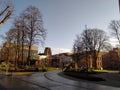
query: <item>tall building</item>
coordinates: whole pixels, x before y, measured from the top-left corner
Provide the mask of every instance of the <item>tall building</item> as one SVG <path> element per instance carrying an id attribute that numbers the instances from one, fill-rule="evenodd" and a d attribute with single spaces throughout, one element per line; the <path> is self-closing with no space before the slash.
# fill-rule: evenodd
<path id="1" fill-rule="evenodd" d="M 52 52 L 50 47 L 46 47 L 44 51 L 44 53 L 40 53 L 38 54 L 38 58 L 36 64 L 37 65 L 41 63 L 45 63 L 49 65 L 49 64 L 51 60 Z"/>
<path id="2" fill-rule="evenodd" d="M 51 56 L 52 55 L 51 48 L 47 47 L 46 47 L 44 51 L 44 54 L 47 56 Z"/>

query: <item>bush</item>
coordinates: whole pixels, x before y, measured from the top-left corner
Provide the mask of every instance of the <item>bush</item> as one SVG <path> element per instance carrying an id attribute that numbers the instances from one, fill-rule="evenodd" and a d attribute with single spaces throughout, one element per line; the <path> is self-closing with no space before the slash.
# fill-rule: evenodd
<path id="1" fill-rule="evenodd" d="M 93 76 L 90 74 L 88 73 L 90 72 L 79 72 L 71 71 L 73 72 L 69 71 L 64 72 L 65 75 L 68 75 L 73 77 L 82 79 L 92 81 L 106 81 L 104 79 L 97 77 Z"/>
<path id="2" fill-rule="evenodd" d="M 61 68 L 53 67 L 48 67 L 47 70 L 50 71 L 57 70 L 61 70 Z"/>
<path id="3" fill-rule="evenodd" d="M 41 68 L 42 71 L 47 71 L 47 66 L 46 68 L 45 64 L 41 64 L 40 63 L 39 68 Z"/>

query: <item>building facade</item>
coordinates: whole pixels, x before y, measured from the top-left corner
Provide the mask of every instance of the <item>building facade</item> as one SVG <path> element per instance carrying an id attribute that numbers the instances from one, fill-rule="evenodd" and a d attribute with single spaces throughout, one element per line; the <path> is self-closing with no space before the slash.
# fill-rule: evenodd
<path id="1" fill-rule="evenodd" d="M 52 52 L 50 47 L 46 47 L 44 51 L 44 53 L 40 53 L 38 54 L 38 58 L 36 62 L 36 65 L 44 63 L 48 66 L 49 66 L 49 64 L 51 61 Z"/>
<path id="2" fill-rule="evenodd" d="M 17 63 L 15 62 L 20 63 L 26 63 L 27 62 L 28 52 L 28 46 L 26 45 L 24 45 L 23 49 L 21 45 L 17 45 L 13 43 L 7 43 L 9 42 L 5 43 L 4 42 L 3 48 L 1 50 L 1 59 L 5 61 L 10 61 L 8 62 Z M 30 60 L 36 60 L 37 59 L 38 51 L 38 47 L 36 46 L 31 46 L 31 49 Z"/>
<path id="3" fill-rule="evenodd" d="M 113 48 L 112 50 L 107 53 L 103 56 L 103 62 L 102 60 L 103 64 L 103 68 L 105 69 L 109 69 L 112 70 L 110 69 L 114 70 L 118 70 L 120 67 L 120 48 Z"/>
<path id="4" fill-rule="evenodd" d="M 105 53 L 106 52 L 100 52 L 98 56 L 97 55 L 97 60 L 94 62 L 92 55 L 89 53 L 89 54 L 85 52 L 82 52 L 78 54 L 77 53 L 72 55 L 74 61 L 78 63 L 79 68 L 84 69 L 88 68 L 89 69 L 94 69 L 95 67 L 96 66 L 96 69 L 102 69 L 103 68 L 102 59 L 102 58 Z M 96 65 L 94 65 L 95 63 Z"/>

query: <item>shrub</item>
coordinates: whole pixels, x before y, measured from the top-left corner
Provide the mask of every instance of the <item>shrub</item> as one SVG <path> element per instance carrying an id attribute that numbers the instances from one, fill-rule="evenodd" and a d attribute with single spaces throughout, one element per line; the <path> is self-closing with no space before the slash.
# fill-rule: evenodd
<path id="1" fill-rule="evenodd" d="M 64 74 L 77 78 L 78 78 L 91 81 L 106 81 L 102 78 L 101 78 L 93 76 L 87 72 L 74 72 L 76 71 L 72 72 L 74 71 L 70 72 L 72 71 L 66 71 L 68 72 L 64 72 Z"/>

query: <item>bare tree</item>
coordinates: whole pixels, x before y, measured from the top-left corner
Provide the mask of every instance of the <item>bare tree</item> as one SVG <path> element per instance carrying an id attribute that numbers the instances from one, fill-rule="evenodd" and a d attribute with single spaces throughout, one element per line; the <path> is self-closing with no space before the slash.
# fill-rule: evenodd
<path id="1" fill-rule="evenodd" d="M 12 4 L 8 3 L 7 4 L 6 3 L 4 9 L 3 6 L 5 5 L 0 5 L 1 10 L 0 8 L 0 25 L 1 25 L 7 21 L 5 20 L 8 20 L 12 14 L 13 10 Z M 2 2 L 1 4 L 3 4 Z"/>
<path id="2" fill-rule="evenodd" d="M 14 31 L 15 30 L 8 30 L 10 31 L 6 32 L 6 37 L 3 37 L 7 40 L 6 41 L 3 46 L 4 52 L 4 57 L 6 57 L 5 60 L 7 62 L 9 62 L 11 58 L 10 54 L 11 52 L 11 48 L 13 48 L 13 45 L 11 43 L 14 37 L 13 35 Z"/>
<path id="3" fill-rule="evenodd" d="M 92 55 L 92 58 L 93 58 L 93 65 L 94 65 L 94 67 L 96 69 L 98 67 L 96 66 L 96 60 L 97 60 L 100 51 L 104 49 L 109 49 L 110 48 L 110 44 L 107 42 L 108 41 L 108 37 L 106 34 L 103 30 L 97 29 L 95 27 L 94 29 L 85 29 L 81 35 L 79 35 L 81 37 L 76 39 L 76 41 L 78 41 L 79 43 L 77 43 L 78 45 L 77 47 L 79 47 L 82 48 L 83 51 L 86 51 L 86 61 L 89 61 L 87 59 L 89 55 Z M 78 49 L 78 51 L 82 49 Z M 81 43 L 80 45 L 79 43 Z M 79 41 L 80 40 L 80 42 Z M 87 63 L 86 64 L 87 64 Z"/>
<path id="4" fill-rule="evenodd" d="M 117 39 L 120 45 L 120 20 L 112 20 L 109 25 L 109 28 L 113 31 L 111 32 L 113 36 L 114 35 Z"/>
<path id="5" fill-rule="evenodd" d="M 13 27 L 14 33 L 14 39 L 13 37 L 14 41 L 13 43 L 15 44 L 15 65 L 16 67 L 19 66 L 20 52 L 20 50 L 21 46 L 20 48 L 21 40 L 21 25 L 20 27 L 21 23 L 19 20 L 19 17 L 15 18 L 14 21 Z"/>
<path id="6" fill-rule="evenodd" d="M 45 39 L 46 35 L 46 31 L 43 26 L 43 22 L 41 14 L 38 8 L 37 8 L 33 6 L 29 6 L 23 13 L 22 16 L 23 14 L 23 18 L 24 16 L 26 20 L 25 24 L 26 22 L 27 32 L 27 44 L 29 48 L 28 54 L 28 58 L 27 61 L 31 60 L 30 59 L 31 53 L 31 47 L 32 45 L 40 43 L 40 42 L 43 43 Z"/>
<path id="7" fill-rule="evenodd" d="M 83 44 L 81 36 L 77 35 L 76 36 L 76 40 L 74 42 L 73 48 L 74 54 L 74 58 L 77 63 L 78 63 L 78 62 L 80 58 L 79 57 L 83 50 L 82 44 L 83 46 Z"/>
<path id="8" fill-rule="evenodd" d="M 17 58 L 18 56 L 18 60 L 19 62 L 20 52 L 21 54 L 22 59 L 21 57 L 22 60 L 22 65 L 24 63 L 23 58 L 24 54 L 23 56 L 24 51 L 24 47 L 26 42 L 26 38 L 27 34 L 26 31 L 25 18 L 20 15 L 20 16 L 15 18 L 14 23 L 14 27 L 16 31 L 15 30 L 16 34 L 16 37 L 15 35 L 16 40 L 15 40 L 17 47 L 16 51 L 17 49 L 17 56 L 18 54 Z"/>
<path id="9" fill-rule="evenodd" d="M 115 36 L 118 41 L 118 42 L 120 46 L 120 20 L 112 20 L 109 25 L 109 28 L 113 31 L 111 32 L 113 36 Z M 119 62 L 119 71 L 120 69 L 120 51 L 118 49 L 117 54 Z"/>
<path id="10" fill-rule="evenodd" d="M 89 29 L 88 31 L 90 35 L 88 42 L 88 48 L 89 48 L 91 53 L 92 53 L 93 60 L 94 68 L 97 68 L 96 64 L 97 65 L 96 61 L 98 57 L 100 50 L 105 49 L 110 49 L 110 44 L 108 42 L 108 37 L 104 31 L 99 29 Z"/>
<path id="11" fill-rule="evenodd" d="M 24 27 L 25 25 L 24 26 L 25 21 L 24 23 L 24 17 L 23 19 L 20 15 L 18 18 L 17 16 L 14 20 L 13 27 L 7 32 L 5 37 L 6 39 L 6 43 L 9 44 L 9 47 L 6 47 L 10 50 L 9 51 L 11 50 L 12 51 L 13 49 L 14 53 L 13 51 L 15 58 L 14 57 L 15 61 L 15 63 L 16 69 L 18 67 L 20 62 L 21 62 L 21 58 L 22 60 L 22 64 L 23 62 L 23 58 L 24 48 L 25 42 L 24 42 L 26 38 L 25 39 L 26 35 Z M 7 48 L 6 51 L 8 51 Z M 15 48 L 12 48 L 13 47 Z"/>
<path id="12" fill-rule="evenodd" d="M 10 43 L 14 43 L 16 45 L 15 48 L 16 56 L 15 54 L 16 59 L 15 57 L 16 61 L 16 67 L 18 66 L 17 63 L 18 64 L 20 57 L 22 57 L 22 61 L 23 63 L 24 49 L 25 49 L 24 46 L 27 46 L 28 48 L 28 52 L 27 61 L 30 62 L 28 61 L 32 58 L 30 57 L 31 55 L 31 46 L 34 45 L 38 45 L 39 43 L 43 44 L 44 41 L 46 36 L 46 31 L 43 26 L 43 23 L 41 15 L 38 8 L 37 8 L 33 6 L 29 6 L 24 12 L 19 15 L 21 16 L 16 17 L 14 20 L 13 26 L 12 29 L 11 29 L 7 32 L 11 34 L 7 35 L 6 34 L 6 38 L 10 38 L 12 40 L 6 40 L 10 42 Z"/>

